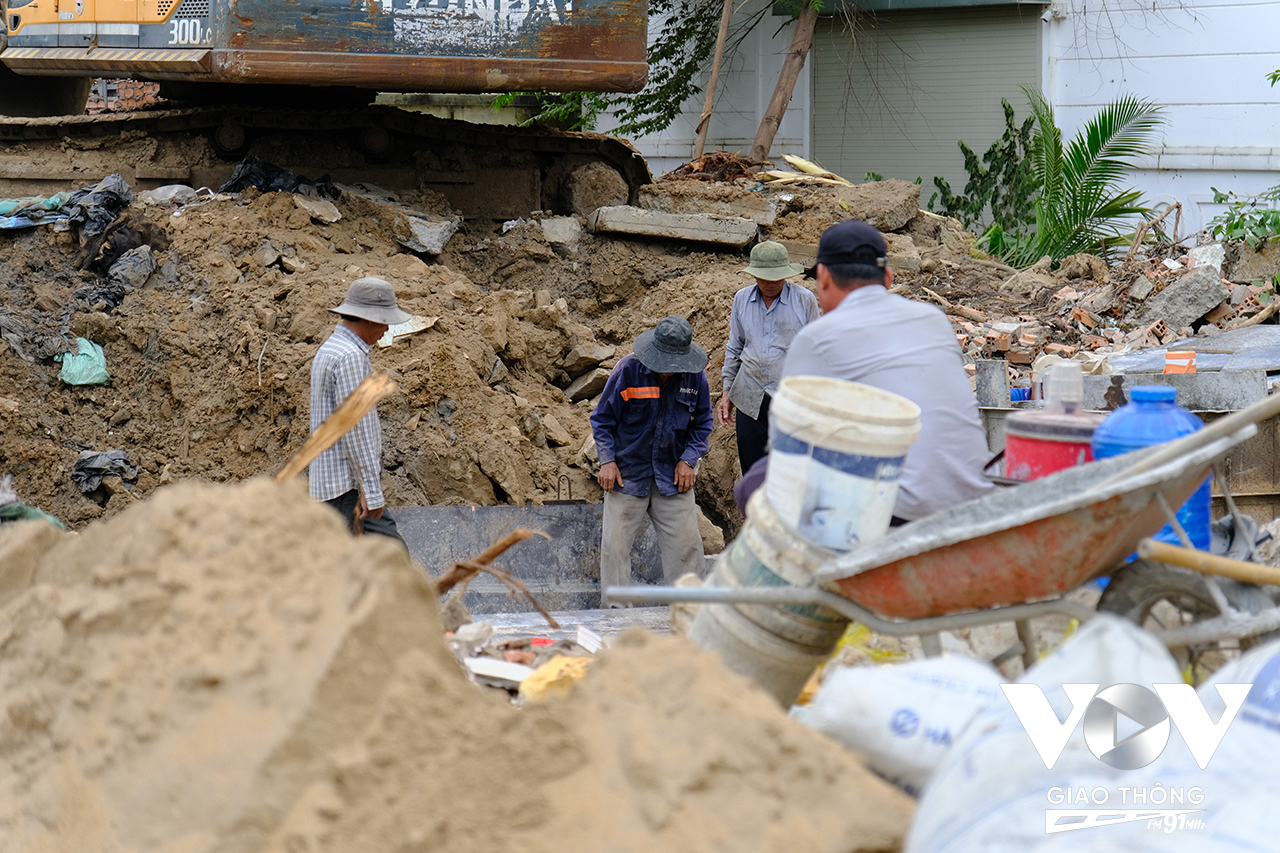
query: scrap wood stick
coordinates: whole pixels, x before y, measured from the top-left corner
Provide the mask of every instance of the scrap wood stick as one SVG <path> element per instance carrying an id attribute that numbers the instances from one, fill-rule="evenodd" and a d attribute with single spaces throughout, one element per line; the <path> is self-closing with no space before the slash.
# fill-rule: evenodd
<path id="1" fill-rule="evenodd" d="M 374 374 L 365 378 L 360 384 L 308 439 L 301 448 L 285 465 L 276 476 L 277 482 L 283 482 L 297 475 L 321 453 L 333 445 L 349 431 L 384 398 L 395 390 L 395 384 L 387 374 Z"/>
<path id="2" fill-rule="evenodd" d="M 979 322 L 985 322 L 987 319 L 986 315 L 974 309 L 952 303 L 937 293 L 926 287 L 921 287 L 922 290 L 941 305 L 945 312 L 963 317 L 967 319 Z"/>
<path id="3" fill-rule="evenodd" d="M 1180 212 L 1176 221 L 1180 221 L 1181 202 L 1176 202 L 1172 205 L 1167 206 L 1163 212 L 1149 220 L 1145 220 L 1136 230 L 1132 244 L 1124 260 L 1125 264 L 1132 258 L 1145 237 L 1147 231 L 1165 219 L 1169 213 L 1176 209 Z"/>
<path id="4" fill-rule="evenodd" d="M 1173 545 L 1148 538 L 1139 543 L 1138 552 L 1141 557 L 1168 564 L 1184 567 L 1201 573 L 1222 576 L 1262 585 L 1280 585 L 1280 569 L 1258 564 L 1232 559 Z"/>

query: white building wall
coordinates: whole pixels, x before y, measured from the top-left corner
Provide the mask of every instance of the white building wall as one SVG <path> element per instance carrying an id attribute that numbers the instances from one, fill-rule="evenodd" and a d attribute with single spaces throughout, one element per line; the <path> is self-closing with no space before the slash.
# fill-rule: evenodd
<path id="1" fill-rule="evenodd" d="M 771 97 L 794 31 L 790 25 L 779 28 L 786 19 L 766 13 L 764 18 L 745 39 L 735 53 L 727 57 L 720 74 L 705 151 L 724 150 L 748 155 L 760 122 Z M 664 131 L 630 139 L 636 147 L 648 160 L 651 171 L 657 176 L 691 160 L 704 97 L 701 91 L 683 105 L 680 116 Z M 777 159 L 784 153 L 806 156 L 809 149 L 810 72 L 807 64 L 796 84 L 792 99 L 774 141 L 771 157 Z M 735 21 L 746 20 L 771 4 L 762 0 L 750 0 L 735 10 Z M 598 130 L 609 134 L 616 125 L 611 116 L 601 116 Z M 650 22 L 650 33 L 660 30 L 661 20 Z M 709 73 L 701 78 L 704 86 Z"/>
<path id="2" fill-rule="evenodd" d="M 1213 187 L 1251 196 L 1280 182 L 1280 87 L 1272 89 L 1265 74 L 1280 67 L 1280 0 L 1184 0 L 1079 0 L 1059 0 L 1046 11 L 1044 87 L 1066 136 L 1074 134 L 1100 107 L 1124 93 L 1147 98 L 1165 107 L 1167 121 L 1156 154 L 1140 162 L 1132 184 L 1144 192 L 1149 205 L 1181 201 L 1185 209 L 1180 237 L 1197 231 L 1223 207 L 1212 203 Z"/>

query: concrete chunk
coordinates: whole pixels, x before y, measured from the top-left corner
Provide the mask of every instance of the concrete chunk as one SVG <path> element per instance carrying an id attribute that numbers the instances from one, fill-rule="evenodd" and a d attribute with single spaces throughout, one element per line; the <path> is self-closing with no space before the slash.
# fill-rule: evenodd
<path id="1" fill-rule="evenodd" d="M 577 251 L 581 238 L 582 228 L 577 219 L 572 217 L 554 217 L 541 220 L 541 225 L 544 237 L 554 250 L 573 253 Z"/>
<path id="2" fill-rule="evenodd" d="M 563 369 L 571 376 L 576 376 L 589 369 L 596 367 L 602 362 L 612 357 L 616 348 L 591 341 L 575 347 L 565 356 Z"/>
<path id="3" fill-rule="evenodd" d="M 1181 329 L 1189 326 L 1229 298 L 1229 293 L 1215 268 L 1205 266 L 1195 268 L 1146 301 L 1139 323 L 1143 325 L 1162 319 L 1170 329 Z"/>
<path id="4" fill-rule="evenodd" d="M 890 179 L 883 181 L 865 183 L 851 187 L 839 187 L 834 193 L 849 206 L 851 218 L 863 220 L 884 232 L 899 231 L 919 213 L 920 185 L 900 180 Z"/>
<path id="5" fill-rule="evenodd" d="M 739 248 L 744 247 L 756 237 L 757 224 L 749 219 L 708 214 L 675 214 L 652 211 L 630 206 L 609 206 L 596 209 L 588 219 L 588 229 L 594 232 L 614 233 L 711 243 Z"/>
<path id="6" fill-rule="evenodd" d="M 1232 243 L 1226 248 L 1223 268 L 1225 277 L 1232 282 L 1250 283 L 1256 281 L 1270 281 L 1280 270 L 1280 242 L 1270 240 L 1260 244 L 1257 250 L 1251 249 L 1244 241 Z"/>
<path id="7" fill-rule="evenodd" d="M 338 185 L 343 193 L 366 202 L 374 207 L 380 224 L 402 245 L 414 251 L 430 254 L 440 254 L 448 241 L 458 230 L 462 222 L 462 216 L 447 217 L 417 209 L 390 200 L 374 192 L 347 185 Z"/>
<path id="8" fill-rule="evenodd" d="M 565 390 L 566 396 L 573 402 L 589 399 L 600 393 L 604 388 L 610 373 L 607 369 L 596 368 L 574 380 Z"/>
<path id="9" fill-rule="evenodd" d="M 776 218 L 776 206 L 761 193 L 721 184 L 707 184 L 696 181 L 670 181 L 642 186 L 638 192 L 638 206 L 644 209 L 666 213 L 687 214 L 711 214 L 747 218 L 762 226 L 771 226 Z"/>

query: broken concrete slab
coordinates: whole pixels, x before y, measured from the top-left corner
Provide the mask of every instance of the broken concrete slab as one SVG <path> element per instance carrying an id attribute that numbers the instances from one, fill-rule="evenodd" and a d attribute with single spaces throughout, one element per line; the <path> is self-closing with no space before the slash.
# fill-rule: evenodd
<path id="1" fill-rule="evenodd" d="M 571 402 L 576 402 L 594 397 L 602 391 L 610 374 L 608 370 L 600 368 L 596 368 L 574 380 L 564 391 Z"/>
<path id="2" fill-rule="evenodd" d="M 1280 241 L 1268 241 L 1259 245 L 1258 249 L 1253 249 L 1243 242 L 1233 243 L 1226 248 L 1223 269 L 1225 278 L 1233 282 L 1250 283 L 1256 281 L 1271 281 L 1280 270 Z"/>
<path id="3" fill-rule="evenodd" d="M 1215 269 L 1211 267 L 1197 267 L 1168 285 L 1160 292 L 1146 301 L 1139 322 L 1142 326 L 1162 319 L 1170 329 L 1179 329 L 1189 326 L 1229 298 L 1229 292 Z"/>
<path id="4" fill-rule="evenodd" d="M 1154 283 L 1149 280 L 1145 275 L 1139 275 L 1137 279 L 1131 284 L 1127 291 L 1127 295 L 1132 299 L 1136 301 L 1143 301 L 1151 294 L 1154 289 Z"/>
<path id="5" fill-rule="evenodd" d="M 901 180 L 891 179 L 883 181 L 865 183 L 851 187 L 840 187 L 835 190 L 836 196 L 847 204 L 852 218 L 865 221 L 883 232 L 898 231 L 914 218 L 919 210 L 920 185 Z"/>
<path id="6" fill-rule="evenodd" d="M 641 187 L 638 192 L 638 206 L 644 209 L 667 213 L 686 214 L 710 214 L 746 218 L 766 227 L 772 225 L 776 217 L 776 206 L 761 193 L 723 184 L 706 184 L 696 181 L 670 181 Z"/>
<path id="7" fill-rule="evenodd" d="M 756 237 L 758 227 L 753 220 L 712 214 L 677 214 L 646 210 L 636 207 L 620 205 L 602 207 L 592 213 L 588 220 L 588 229 L 594 232 L 613 233 L 710 243 L 738 248 L 744 247 Z"/>
<path id="8" fill-rule="evenodd" d="M 341 214 L 335 205 L 330 201 L 320 198 L 308 196 L 294 195 L 294 201 L 296 207 L 307 212 L 311 218 L 324 223 L 335 223 L 341 219 Z"/>
<path id="9" fill-rule="evenodd" d="M 555 251 L 572 253 L 577 251 L 581 239 L 582 227 L 575 217 L 552 217 L 544 219 L 540 222 L 544 237 Z"/>
<path id="10" fill-rule="evenodd" d="M 1190 250 L 1188 254 L 1188 266 L 1193 268 L 1200 267 L 1213 267 L 1220 275 L 1225 258 L 1225 246 L 1221 243 L 1213 243 L 1206 245 L 1198 246 Z"/>
<path id="11" fill-rule="evenodd" d="M 458 230 L 462 223 L 462 216 L 444 216 L 401 204 L 388 194 L 384 195 L 369 188 L 346 185 L 339 185 L 339 189 L 348 196 L 348 204 L 354 198 L 374 207 L 374 213 L 382 226 L 389 231 L 397 242 L 413 251 L 436 255 L 442 252 L 446 243 Z"/>
<path id="12" fill-rule="evenodd" d="M 600 344 L 594 341 L 588 341 L 575 347 L 564 357 L 563 369 L 571 376 L 576 376 L 589 369 L 597 367 L 600 363 L 612 357 L 616 351 L 616 347 Z"/>

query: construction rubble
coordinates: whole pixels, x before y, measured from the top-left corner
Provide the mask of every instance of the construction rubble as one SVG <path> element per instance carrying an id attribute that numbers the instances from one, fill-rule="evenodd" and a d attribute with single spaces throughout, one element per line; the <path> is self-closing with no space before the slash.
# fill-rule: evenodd
<path id="1" fill-rule="evenodd" d="M 752 244 L 771 238 L 807 268 L 827 227 L 847 219 L 865 220 L 885 233 L 895 292 L 946 312 L 976 387 L 980 361 L 1009 376 L 998 409 L 1052 355 L 1104 376 L 1120 356 L 1275 321 L 1280 258 L 1220 243 L 1135 242 L 1110 263 L 1087 254 L 1016 270 L 983 253 L 956 220 L 921 210 L 920 185 L 890 179 L 856 185 L 795 157 L 792 172 L 718 151 L 634 192 L 584 180 L 573 213 L 535 209 L 507 222 L 463 215 L 442 194 L 332 181 L 248 158 L 224 187 L 134 186 L 106 171 L 76 191 L 0 207 L 0 751 L 0 851 L 205 853 L 359 851 L 910 851 L 1040 849 L 1045 786 L 1116 784 L 1082 747 L 1068 749 L 1059 777 L 1045 770 L 1000 691 L 1011 681 L 1042 686 L 1060 720 L 1071 710 L 1055 689 L 1096 664 L 1118 683 L 1199 680 L 1198 664 L 1119 616 L 1070 616 L 1097 608 L 1100 588 L 1061 586 L 1067 606 L 1051 614 L 899 638 L 836 619 L 838 642 L 790 709 L 686 637 L 699 605 L 549 613 L 517 576 L 492 564 L 418 565 L 390 539 L 350 535 L 338 515 L 312 501 L 301 483 L 270 480 L 308 439 L 310 365 L 352 280 L 373 275 L 390 281 L 410 321 L 390 328 L 370 357 L 396 388 L 379 406 L 388 507 L 549 507 L 603 501 L 589 417 L 613 368 L 661 317 L 682 315 L 707 353 L 712 400 L 719 398 L 730 310 Z M 742 476 L 732 430 L 715 428 L 695 485 L 705 553 L 718 554 L 744 527 L 732 490 Z M 1213 660 L 1244 680 L 1276 678 L 1270 632 Z M 1246 790 L 1241 728 L 1233 730 L 1214 778 L 1260 810 L 1274 807 L 1269 789 Z M 524 614 L 469 612 L 461 596 L 480 574 Z M 1154 765 L 1165 784 L 1194 783 L 1191 754 L 1179 744 Z M 1280 522 L 1272 522 L 1245 555 L 1276 566 Z M 1249 738 L 1271 750 L 1275 725 L 1253 715 Z M 506 525 L 507 547 L 531 549 L 536 532 Z M 1035 791 L 1024 815 L 1015 782 Z M 981 846 L 999 828 L 1006 846 Z M 676 586 L 706 589 L 690 574 Z"/>

